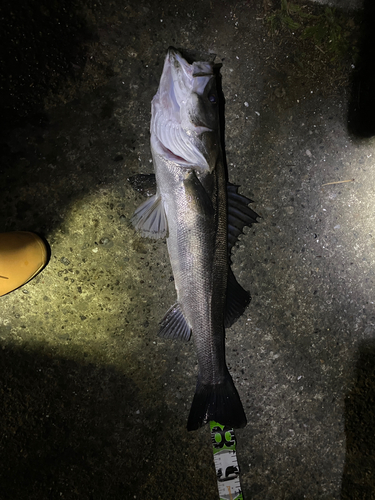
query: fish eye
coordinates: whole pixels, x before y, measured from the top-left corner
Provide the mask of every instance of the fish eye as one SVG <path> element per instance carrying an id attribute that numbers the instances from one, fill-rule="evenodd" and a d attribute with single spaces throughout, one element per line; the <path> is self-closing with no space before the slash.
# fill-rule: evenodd
<path id="1" fill-rule="evenodd" d="M 217 99 L 215 95 L 214 94 L 210 94 L 208 97 L 208 98 L 210 102 L 215 104 L 217 103 Z"/>

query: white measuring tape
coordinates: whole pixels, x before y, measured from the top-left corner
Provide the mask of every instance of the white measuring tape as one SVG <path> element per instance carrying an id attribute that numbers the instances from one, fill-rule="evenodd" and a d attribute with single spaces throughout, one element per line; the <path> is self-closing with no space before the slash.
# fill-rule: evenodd
<path id="1" fill-rule="evenodd" d="M 210 426 L 215 467 L 220 500 L 243 500 L 242 491 L 239 476 L 239 468 L 236 453 L 236 440 L 234 430 L 211 420 Z"/>

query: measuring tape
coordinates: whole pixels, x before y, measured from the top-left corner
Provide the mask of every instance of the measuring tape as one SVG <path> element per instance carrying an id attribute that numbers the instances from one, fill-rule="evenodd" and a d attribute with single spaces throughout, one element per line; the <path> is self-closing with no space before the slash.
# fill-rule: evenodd
<path id="1" fill-rule="evenodd" d="M 211 420 L 210 425 L 214 459 L 220 500 L 243 500 L 243 498 L 239 476 L 239 470 L 236 452 L 236 440 L 234 430 Z"/>

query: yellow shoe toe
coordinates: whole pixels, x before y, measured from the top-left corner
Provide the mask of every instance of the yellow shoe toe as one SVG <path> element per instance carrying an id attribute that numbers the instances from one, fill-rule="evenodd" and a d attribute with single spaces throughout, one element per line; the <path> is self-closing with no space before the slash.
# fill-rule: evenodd
<path id="1" fill-rule="evenodd" d="M 0 233 L 0 296 L 4 295 L 23 285 L 31 279 L 46 265 L 48 258 L 48 254 L 46 245 L 40 237 L 34 233 L 21 231 L 17 232 Z"/>

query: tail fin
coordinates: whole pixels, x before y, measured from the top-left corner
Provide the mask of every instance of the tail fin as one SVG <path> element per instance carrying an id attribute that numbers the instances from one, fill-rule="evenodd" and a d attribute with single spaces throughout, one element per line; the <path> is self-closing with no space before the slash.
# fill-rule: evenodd
<path id="1" fill-rule="evenodd" d="M 187 426 L 187 431 L 195 430 L 212 420 L 231 428 L 241 428 L 245 426 L 247 421 L 241 401 L 229 372 L 223 383 L 212 385 L 201 384 L 199 377 L 189 416 Z"/>

